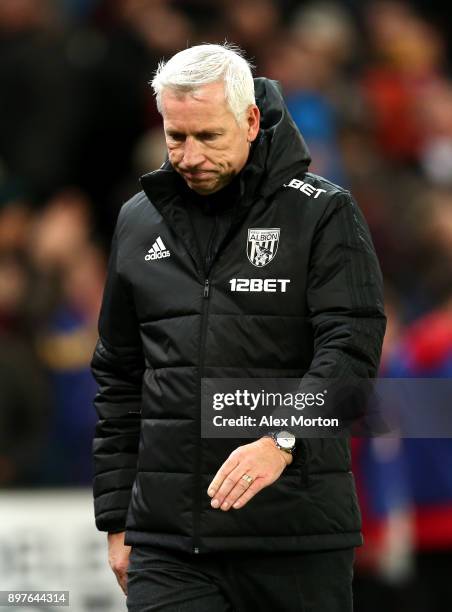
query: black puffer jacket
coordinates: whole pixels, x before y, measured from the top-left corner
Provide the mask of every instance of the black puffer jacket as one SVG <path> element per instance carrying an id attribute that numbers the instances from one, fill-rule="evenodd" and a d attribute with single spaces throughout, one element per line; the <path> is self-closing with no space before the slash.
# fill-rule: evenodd
<path id="1" fill-rule="evenodd" d="M 380 272 L 365 220 L 348 192 L 307 171 L 310 159 L 303 139 L 289 116 L 277 86 L 269 80 L 256 79 L 256 96 L 263 118 L 258 142 L 240 178 L 240 198 L 231 227 L 220 223 L 210 248 L 208 270 L 201 261 L 193 232 L 181 205 L 181 179 L 169 165 L 142 178 L 143 189 L 121 209 L 114 240 L 99 327 L 100 337 L 93 360 L 93 371 L 100 388 L 95 403 L 99 418 L 94 445 L 95 475 L 94 488 L 96 522 L 99 530 L 120 531 L 127 527 L 126 541 L 202 553 L 223 550 L 289 551 L 331 549 L 357 545 L 361 542 L 359 514 L 347 442 L 338 439 L 300 440 L 297 458 L 272 486 L 265 488 L 241 510 L 225 512 L 212 509 L 206 491 L 215 472 L 240 440 L 209 440 L 200 438 L 200 377 L 299 377 L 305 374 L 322 378 L 371 377 L 376 375 L 385 325 Z M 270 242 L 266 251 L 247 253 L 248 229 L 280 228 L 278 250 Z M 270 291 L 238 291 L 235 279 L 241 279 L 242 288 L 250 287 L 250 279 L 289 279 L 291 283 L 270 283 Z M 252 281 L 254 288 L 265 287 L 262 281 Z"/>

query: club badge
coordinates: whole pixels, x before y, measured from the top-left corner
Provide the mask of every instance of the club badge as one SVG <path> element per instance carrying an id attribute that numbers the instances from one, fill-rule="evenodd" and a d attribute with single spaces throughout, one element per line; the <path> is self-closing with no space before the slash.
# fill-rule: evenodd
<path id="1" fill-rule="evenodd" d="M 248 228 L 247 256 L 251 264 L 257 267 L 263 267 L 272 261 L 276 255 L 279 242 L 280 228 Z"/>

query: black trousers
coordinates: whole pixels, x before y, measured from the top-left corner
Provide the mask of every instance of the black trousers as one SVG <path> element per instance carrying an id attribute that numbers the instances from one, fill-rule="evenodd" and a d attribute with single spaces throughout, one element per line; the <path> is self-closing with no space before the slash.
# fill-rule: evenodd
<path id="1" fill-rule="evenodd" d="M 129 612 L 268 612 L 352 612 L 353 549 L 310 553 L 259 554 L 241 553 L 208 554 L 198 556 L 143 546 L 132 547 L 128 572 L 128 591 L 127 604 Z"/>

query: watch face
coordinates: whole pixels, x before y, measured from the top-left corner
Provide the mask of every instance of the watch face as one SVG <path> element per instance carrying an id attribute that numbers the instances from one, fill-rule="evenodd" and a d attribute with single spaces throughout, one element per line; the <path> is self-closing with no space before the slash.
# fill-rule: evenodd
<path id="1" fill-rule="evenodd" d="M 296 439 L 293 433 L 292 433 L 288 431 L 280 431 L 282 432 L 278 432 L 277 437 L 276 435 L 277 443 L 283 448 L 288 449 L 292 449 L 295 445 Z"/>

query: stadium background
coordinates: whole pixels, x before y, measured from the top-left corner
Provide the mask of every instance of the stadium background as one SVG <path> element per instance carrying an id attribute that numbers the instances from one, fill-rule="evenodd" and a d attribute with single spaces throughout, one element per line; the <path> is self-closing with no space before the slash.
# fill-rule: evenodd
<path id="1" fill-rule="evenodd" d="M 452 82 L 450 77 L 452 24 L 438 2 L 247 0 L 0 0 L 0 489 L 0 588 L 70 588 L 74 610 L 110 610 L 118 606 L 122 598 L 105 562 L 105 537 L 94 530 L 90 496 L 92 437 L 95 417 L 92 401 L 95 388 L 89 369 L 111 235 L 120 205 L 138 189 L 138 176 L 159 166 L 165 154 L 160 125 L 148 82 L 159 59 L 196 43 L 229 41 L 239 44 L 255 66 L 255 74 L 280 80 L 294 118 L 305 137 L 313 157 L 312 170 L 351 189 L 368 219 L 385 277 L 388 324 L 381 374 L 390 377 L 452 377 Z M 452 440 L 390 440 L 354 440 L 354 463 L 363 511 L 366 544 L 357 554 L 355 594 L 357 612 L 388 611 L 432 612 L 452 610 Z"/>

